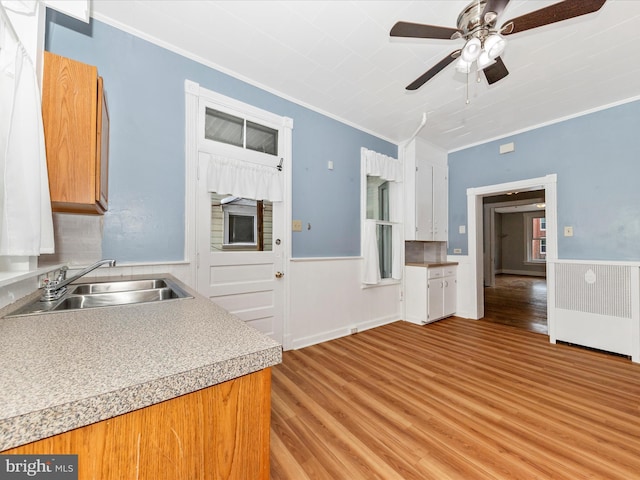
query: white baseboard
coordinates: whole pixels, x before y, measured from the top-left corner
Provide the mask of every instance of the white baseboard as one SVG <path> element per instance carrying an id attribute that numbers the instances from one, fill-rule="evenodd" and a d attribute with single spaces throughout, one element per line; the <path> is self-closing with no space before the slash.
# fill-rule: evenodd
<path id="1" fill-rule="evenodd" d="M 501 269 L 503 270 L 496 271 L 496 274 L 523 275 L 521 276 L 533 276 L 546 277 L 546 272 L 541 271 L 519 270 Z"/>
<path id="2" fill-rule="evenodd" d="M 358 333 L 369 329 L 374 328 L 398 321 L 401 319 L 395 317 L 381 318 L 359 323 L 346 327 L 318 333 L 311 336 L 295 339 L 292 343 L 292 349 L 299 349 L 320 343 L 351 335 L 351 330 L 355 328 Z"/>

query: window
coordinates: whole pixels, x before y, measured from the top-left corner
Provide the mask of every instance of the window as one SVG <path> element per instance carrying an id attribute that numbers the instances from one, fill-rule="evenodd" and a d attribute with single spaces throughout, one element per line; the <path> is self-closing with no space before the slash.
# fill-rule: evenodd
<path id="1" fill-rule="evenodd" d="M 540 211 L 536 212 L 525 213 L 524 217 L 525 221 L 526 255 L 527 255 L 526 262 L 535 263 L 546 262 L 546 220 L 544 211 Z"/>
<path id="2" fill-rule="evenodd" d="M 268 201 L 259 201 L 226 195 L 220 195 L 213 193 L 211 197 L 211 251 L 233 250 L 238 251 L 272 251 L 272 203 Z"/>
<path id="3" fill-rule="evenodd" d="M 385 283 L 401 279 L 402 271 L 401 259 L 403 246 L 399 207 L 402 189 L 401 185 L 403 174 L 403 168 L 401 162 L 391 157 L 367 149 L 361 148 L 361 184 L 362 254 L 363 258 L 362 281 L 364 285 L 373 285 Z"/>
<path id="4" fill-rule="evenodd" d="M 247 120 L 243 118 L 207 107 L 205 110 L 205 138 L 211 140 L 255 151 L 272 155 L 278 155 L 278 130 L 253 122 Z"/>
<path id="5" fill-rule="evenodd" d="M 390 221 L 390 182 L 375 176 L 367 176 L 367 219 L 376 221 L 376 236 L 377 240 L 380 274 L 381 279 L 392 278 L 392 249 L 393 245 L 392 236 L 392 224 Z"/>

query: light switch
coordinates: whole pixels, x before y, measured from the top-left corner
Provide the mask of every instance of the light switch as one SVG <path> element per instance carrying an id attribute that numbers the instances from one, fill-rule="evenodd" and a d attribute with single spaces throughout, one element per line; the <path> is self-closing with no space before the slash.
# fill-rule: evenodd
<path id="1" fill-rule="evenodd" d="M 297 232 L 301 232 L 302 230 L 302 221 L 300 220 L 292 220 L 292 231 Z"/>
<path id="2" fill-rule="evenodd" d="M 571 226 L 565 226 L 564 229 L 564 236 L 567 237 L 572 237 L 573 235 L 573 227 Z"/>
<path id="3" fill-rule="evenodd" d="M 459 228 L 459 234 L 465 234 L 466 232 L 466 226 L 464 225 L 460 225 Z"/>

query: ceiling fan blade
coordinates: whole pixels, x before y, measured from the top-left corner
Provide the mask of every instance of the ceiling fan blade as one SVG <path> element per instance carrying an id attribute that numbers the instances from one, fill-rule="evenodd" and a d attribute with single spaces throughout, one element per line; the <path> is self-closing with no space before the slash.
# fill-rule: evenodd
<path id="1" fill-rule="evenodd" d="M 496 57 L 495 63 L 485 68 L 483 72 L 487 81 L 490 85 L 506 77 L 509 73 L 504 63 L 500 57 Z"/>
<path id="2" fill-rule="evenodd" d="M 499 16 L 506 7 L 510 0 L 488 0 L 481 17 L 485 22 L 489 23 L 493 21 L 498 16 Z M 489 18 L 487 18 L 487 14 L 490 14 Z"/>
<path id="3" fill-rule="evenodd" d="M 459 57 L 461 50 L 456 50 L 446 57 L 439 62 L 426 72 L 405 88 L 408 90 L 416 90 L 446 67 L 451 63 L 457 58 Z"/>
<path id="4" fill-rule="evenodd" d="M 573 18 L 598 11 L 604 4 L 607 0 L 566 0 L 549 6 L 509 20 L 500 28 L 500 33 L 504 35 L 508 35 Z"/>
<path id="5" fill-rule="evenodd" d="M 429 25 L 404 22 L 401 21 L 396 23 L 392 28 L 390 32 L 390 36 L 401 37 L 421 38 L 442 39 L 451 39 L 456 34 L 461 34 L 460 30 L 453 28 Z"/>

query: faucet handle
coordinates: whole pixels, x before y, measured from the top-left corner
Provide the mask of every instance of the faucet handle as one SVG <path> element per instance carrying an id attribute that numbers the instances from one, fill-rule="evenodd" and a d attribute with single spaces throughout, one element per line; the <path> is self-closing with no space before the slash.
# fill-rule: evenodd
<path id="1" fill-rule="evenodd" d="M 59 272 L 56 278 L 56 281 L 57 283 L 62 281 L 66 279 L 66 275 L 68 268 L 67 266 L 62 266 L 59 270 Z"/>

